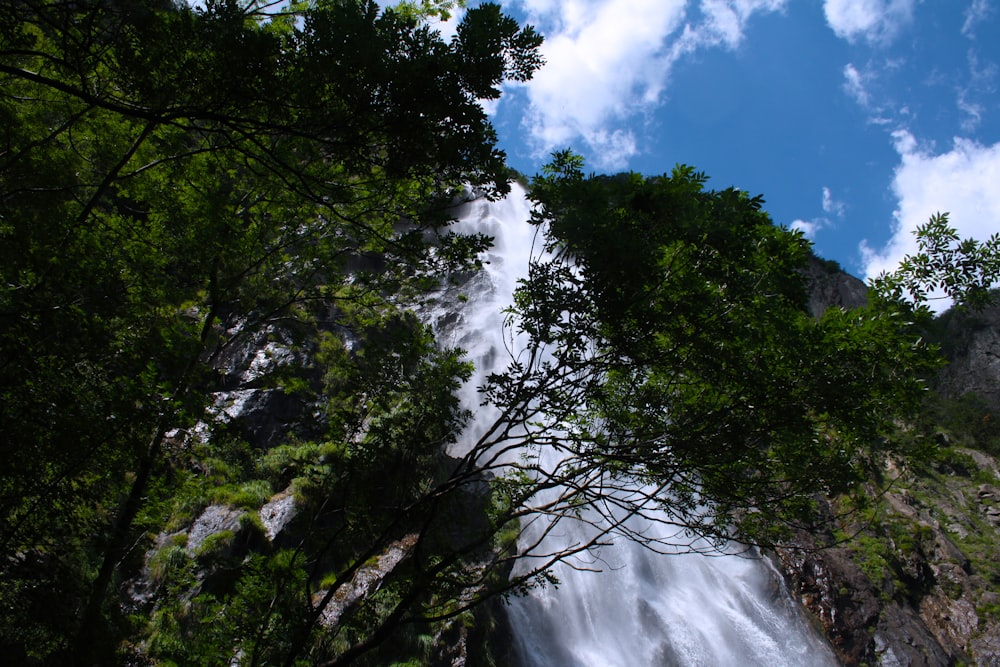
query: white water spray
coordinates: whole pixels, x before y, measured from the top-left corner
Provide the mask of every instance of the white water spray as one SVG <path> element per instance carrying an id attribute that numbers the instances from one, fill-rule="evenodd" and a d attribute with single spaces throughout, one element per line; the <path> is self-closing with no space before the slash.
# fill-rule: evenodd
<path id="1" fill-rule="evenodd" d="M 615 544 L 599 548 L 591 561 L 574 560 L 557 565 L 554 572 L 561 585 L 539 589 L 513 601 L 509 613 L 520 659 L 525 667 L 767 666 L 788 667 L 836 665 L 833 653 L 807 621 L 804 612 L 789 595 L 778 573 L 762 558 L 733 555 L 660 554 L 621 538 Z M 464 233 L 482 232 L 496 238 L 484 271 L 464 286 L 457 310 L 452 298 L 445 299 L 428 317 L 445 337 L 444 344 L 462 346 L 476 366 L 476 374 L 466 385 L 464 405 L 476 414 L 468 435 L 473 442 L 495 418 L 488 408 L 481 408 L 476 390 L 492 370 L 504 367 L 517 343 L 504 326 L 503 308 L 509 305 L 517 279 L 525 275 L 535 242 L 535 230 L 527 221 L 530 211 L 523 189 L 515 184 L 509 198 L 493 203 L 480 199 L 465 204 L 459 213 L 459 229 Z M 593 531 L 582 522 L 566 521 L 547 538 L 554 552 L 565 545 L 588 541 Z M 643 528 L 636 517 L 629 527 L 639 533 Z"/>

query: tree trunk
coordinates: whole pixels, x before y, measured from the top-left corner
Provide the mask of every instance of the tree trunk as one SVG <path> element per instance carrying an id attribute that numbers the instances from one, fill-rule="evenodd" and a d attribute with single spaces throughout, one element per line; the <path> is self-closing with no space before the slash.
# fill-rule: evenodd
<path id="1" fill-rule="evenodd" d="M 99 664 L 105 630 L 103 607 L 115 572 L 124 555 L 130 541 L 132 525 L 141 507 L 151 479 L 155 463 L 160 453 L 166 430 L 167 417 L 161 414 L 156 430 L 136 471 L 136 475 L 128 495 L 121 506 L 105 551 L 101 566 L 91 588 L 90 594 L 82 613 L 81 621 L 73 652 L 75 665 L 82 667 Z"/>

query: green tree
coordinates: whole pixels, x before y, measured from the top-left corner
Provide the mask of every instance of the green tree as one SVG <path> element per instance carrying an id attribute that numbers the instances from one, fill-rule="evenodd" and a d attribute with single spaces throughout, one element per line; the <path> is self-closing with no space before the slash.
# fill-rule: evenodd
<path id="1" fill-rule="evenodd" d="M 914 405 L 934 356 L 914 335 L 913 313 L 892 287 L 867 310 L 807 316 L 801 269 L 807 246 L 800 236 L 772 226 L 758 199 L 734 190 L 706 191 L 703 176 L 685 167 L 660 177 L 583 177 L 581 160 L 565 152 L 532 185 L 549 254 L 534 262 L 510 315 L 527 348 L 484 388 L 499 417 L 475 444 L 457 459 L 444 454 L 465 424 L 454 393 L 470 371 L 459 350 L 441 349 L 407 308 L 443 277 L 473 270 L 489 238 L 451 234 L 449 208 L 459 184 L 476 183 L 492 198 L 508 192 L 506 165 L 480 100 L 497 98 L 503 80 L 526 80 L 540 64 L 540 37 L 488 3 L 467 11 L 449 43 L 422 21 L 453 3 L 423 2 L 384 12 L 368 0 L 211 0 L 198 9 L 164 0 L 0 0 L 0 473 L 0 648 L 7 658 L 86 664 L 157 660 L 182 664 L 375 664 L 420 659 L 424 635 L 462 622 L 481 599 L 534 585 L 551 564 L 622 533 L 655 547 L 682 534 L 638 531 L 625 518 L 638 515 L 714 538 L 767 542 L 780 538 L 782 524 L 810 518 L 815 491 L 850 490 L 896 445 L 886 436 L 892 419 Z M 280 329 L 312 359 L 253 381 L 307 396 L 319 424 L 261 452 L 218 423 L 206 441 L 182 436 L 210 418 L 213 394 L 231 386 L 222 361 L 240 347 Z M 293 496 L 299 513 L 281 540 L 268 539 L 254 511 L 276 493 Z M 590 522 L 592 537 L 554 550 L 540 541 L 564 520 Z M 185 530 L 207 505 L 234 520 L 195 546 Z M 124 588 L 146 566 L 149 603 L 130 616 Z M 961 245 L 971 271 L 996 254 Z"/>
<path id="2" fill-rule="evenodd" d="M 896 270 L 882 273 L 872 283 L 875 292 L 886 301 L 900 303 L 907 299 L 922 315 L 928 315 L 928 299 L 951 299 L 961 308 L 980 309 L 996 298 L 990 291 L 1000 278 L 1000 233 L 996 233 L 984 242 L 971 238 L 961 239 L 956 229 L 950 226 L 948 213 L 936 213 L 925 224 L 918 226 L 914 233 L 918 246 L 918 253 L 905 256 Z"/>
<path id="3" fill-rule="evenodd" d="M 447 22 L 451 17 L 451 13 L 457 8 L 461 9 L 466 6 L 465 0 L 402 0 L 395 5 L 395 9 L 404 15 L 425 18 L 435 17 Z"/>
<path id="4" fill-rule="evenodd" d="M 704 175 L 684 166 L 657 178 L 630 174 L 584 177 L 580 158 L 565 151 L 533 182 L 531 194 L 537 205 L 534 221 L 545 234 L 547 254 L 537 259 L 519 288 L 511 315 L 514 327 L 528 338 L 524 352 L 490 382 L 486 392 L 504 415 L 489 436 L 491 449 L 514 442 L 532 452 L 522 465 L 531 474 L 509 477 L 522 505 L 543 507 L 544 534 L 560 522 L 583 519 L 592 525 L 592 545 L 620 532 L 652 546 L 688 546 L 692 532 L 719 541 L 735 539 L 763 545 L 782 539 L 788 528 L 815 519 L 816 493 L 857 492 L 899 444 L 889 437 L 896 419 L 916 408 L 923 390 L 922 376 L 937 364 L 934 350 L 922 344 L 901 306 L 876 299 L 871 307 L 848 312 L 834 307 L 818 320 L 807 313 L 804 265 L 809 247 L 800 234 L 774 226 L 756 199 L 736 190 L 706 191 Z M 587 545 L 574 544 L 557 553 L 546 543 L 550 561 Z M 632 514 L 648 519 L 640 531 L 624 520 Z"/>
<path id="5" fill-rule="evenodd" d="M 445 269 L 468 266 L 489 240 L 448 233 L 449 189 L 469 181 L 496 195 L 507 191 L 506 166 L 479 100 L 495 98 L 504 78 L 526 79 L 537 66 L 539 37 L 487 3 L 468 12 L 450 44 L 411 15 L 379 10 L 375 2 L 338 0 L 290 3 L 284 10 L 271 2 L 209 1 L 201 10 L 170 2 L 3 0 L 0 9 L 0 343 L 3 352 L 0 419 L 0 529 L 3 644 L 13 653 L 101 662 L 129 630 L 113 610 L 122 579 L 138 567 L 147 531 L 159 531 L 180 473 L 168 434 L 202 419 L 209 395 L 221 387 L 215 361 L 247 337 L 277 322 L 315 320 L 319 301 L 387 313 Z M 461 378 L 461 366 L 443 359 L 440 374 Z M 349 271 L 366 262 L 378 270 Z"/>

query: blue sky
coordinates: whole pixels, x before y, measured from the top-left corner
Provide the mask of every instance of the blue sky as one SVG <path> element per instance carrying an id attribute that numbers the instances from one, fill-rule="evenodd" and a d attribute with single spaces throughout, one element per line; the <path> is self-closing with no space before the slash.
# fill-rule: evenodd
<path id="1" fill-rule="evenodd" d="M 676 163 L 688 163 L 709 174 L 711 188 L 735 186 L 763 196 L 775 223 L 800 228 L 814 241 L 816 251 L 863 278 L 895 265 L 913 247 L 911 230 L 937 211 L 947 211 L 963 235 L 983 239 L 1000 229 L 1000 0 L 506 0 L 504 10 L 546 35 L 546 66 L 526 85 L 509 85 L 491 112 L 511 165 L 526 174 L 536 173 L 552 150 L 569 147 L 585 156 L 589 170 L 600 172 L 632 170 L 648 174 L 667 173 Z"/>

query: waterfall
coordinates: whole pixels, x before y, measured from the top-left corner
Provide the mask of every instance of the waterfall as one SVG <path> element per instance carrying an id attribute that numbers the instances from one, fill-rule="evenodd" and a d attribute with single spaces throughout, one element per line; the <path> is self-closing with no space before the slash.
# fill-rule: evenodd
<path id="1" fill-rule="evenodd" d="M 568 667 L 695 666 L 779 666 L 836 665 L 833 654 L 785 589 L 780 575 L 764 559 L 731 554 L 655 553 L 635 543 L 620 540 L 611 546 L 602 548 L 593 567 L 601 567 L 601 572 L 583 571 L 562 563 L 555 568 L 561 586 L 533 591 L 530 596 L 515 600 L 509 611 L 519 654 L 525 667 L 558 665 Z M 571 540 L 579 526 L 563 532 L 563 539 Z"/>
<path id="2" fill-rule="evenodd" d="M 659 553 L 621 538 L 613 544 L 580 555 L 553 570 L 560 584 L 534 590 L 526 597 L 513 599 L 508 611 L 518 654 L 525 667 L 605 667 L 762 665 L 769 667 L 837 664 L 831 650 L 807 620 L 804 612 L 788 593 L 778 572 L 756 553 L 722 554 L 697 541 L 689 545 L 701 553 Z M 525 274 L 533 249 L 537 251 L 534 227 L 526 223 L 531 210 L 523 189 L 515 183 L 511 194 L 499 203 L 477 198 L 462 205 L 457 214 L 459 231 L 493 235 L 496 244 L 484 258 L 485 270 L 457 289 L 450 287 L 432 313 L 424 313 L 449 345 L 461 346 L 476 366 L 476 374 L 466 386 L 464 404 L 475 414 L 469 436 L 473 442 L 495 416 L 480 404 L 476 391 L 491 370 L 504 366 L 518 347 L 500 312 L 509 304 L 518 277 Z M 585 522 L 565 522 L 546 539 L 556 547 L 588 539 Z M 630 528 L 641 532 L 640 518 L 632 518 Z"/>

